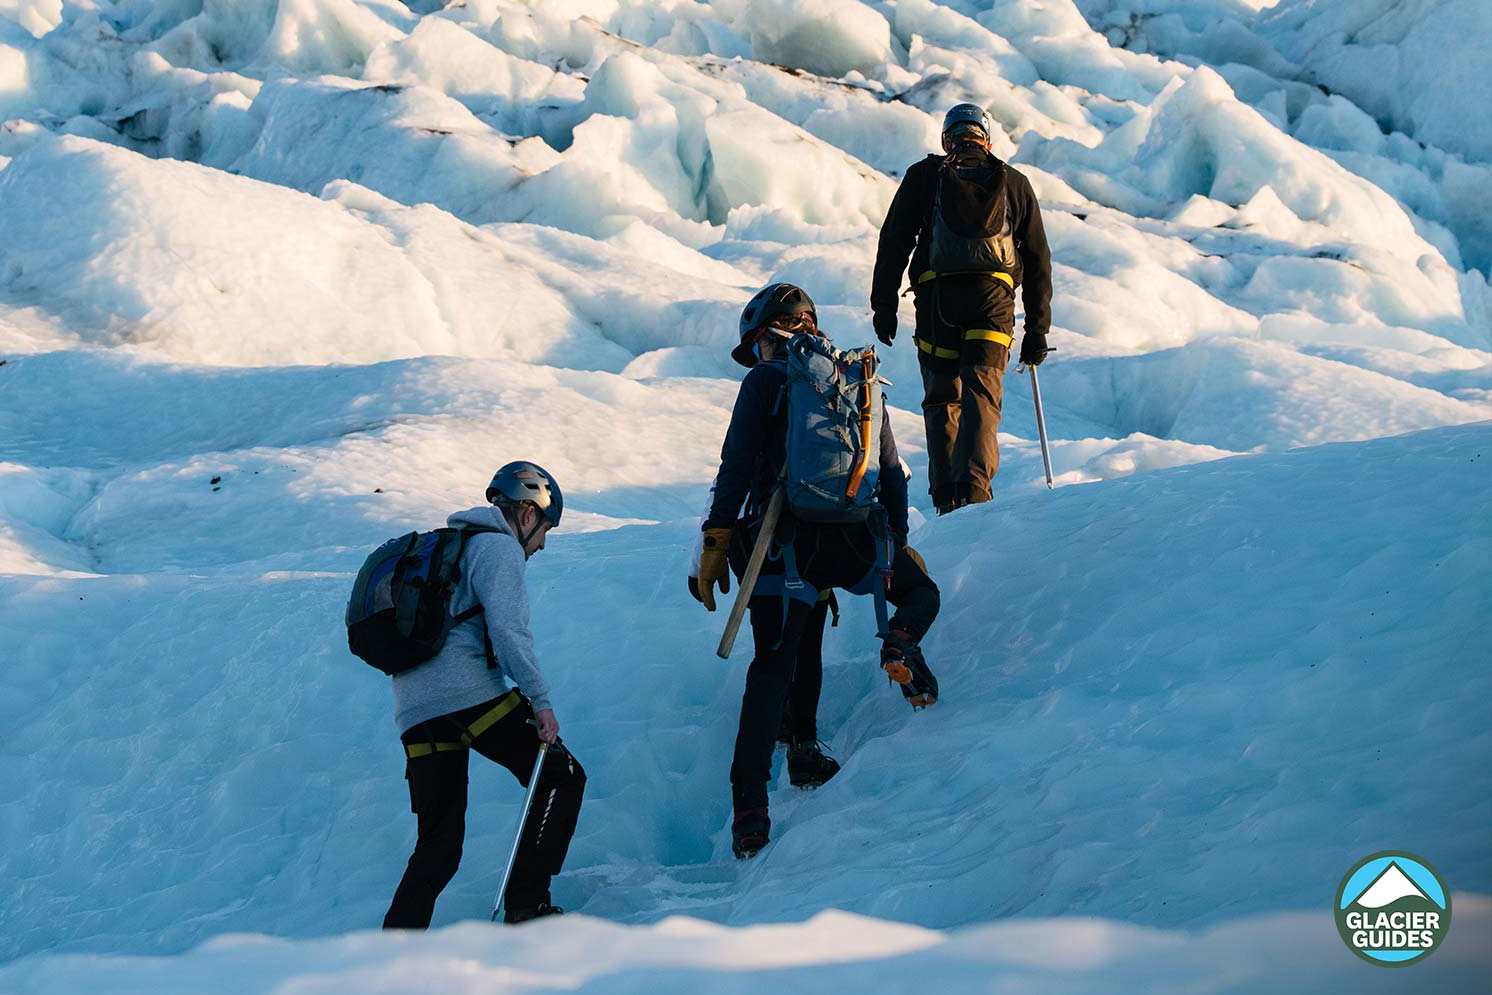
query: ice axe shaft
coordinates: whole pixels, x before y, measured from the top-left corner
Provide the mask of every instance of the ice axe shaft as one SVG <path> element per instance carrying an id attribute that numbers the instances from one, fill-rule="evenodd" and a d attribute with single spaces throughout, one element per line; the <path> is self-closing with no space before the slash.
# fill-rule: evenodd
<path id="1" fill-rule="evenodd" d="M 740 583 L 739 589 L 717 650 L 717 657 L 728 659 L 755 588 L 780 515 L 784 499 L 784 489 L 779 485 L 774 491 L 763 519 L 759 533 Z"/>
<path id="2" fill-rule="evenodd" d="M 1030 374 L 1033 396 L 1035 418 L 1044 468 L 1046 484 L 1049 489 L 1054 489 L 1054 481 L 1048 437 L 1044 417 L 1044 413 L 1037 369 L 1035 365 L 1026 365 L 1025 368 Z"/>
<path id="3" fill-rule="evenodd" d="M 550 744 L 541 741 L 535 763 L 533 768 L 518 825 L 518 831 L 504 870 L 492 913 L 492 921 L 496 922 L 504 906 L 506 890 L 509 883 L 528 818 L 536 792 L 542 767 Z"/>

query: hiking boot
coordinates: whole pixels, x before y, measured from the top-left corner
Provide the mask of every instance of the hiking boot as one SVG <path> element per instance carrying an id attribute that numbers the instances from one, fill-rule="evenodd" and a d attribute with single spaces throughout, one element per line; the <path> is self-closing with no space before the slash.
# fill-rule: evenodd
<path id="1" fill-rule="evenodd" d="M 967 505 L 969 502 L 966 498 L 960 497 L 954 497 L 936 505 L 936 512 L 939 517 L 944 516 Z"/>
<path id="2" fill-rule="evenodd" d="M 767 807 L 738 810 L 734 817 L 732 827 L 732 850 L 737 859 L 745 859 L 753 856 L 769 842 L 770 823 Z"/>
<path id="3" fill-rule="evenodd" d="M 908 634 L 899 630 L 894 630 L 886 638 L 883 645 L 881 664 L 891 682 L 900 685 L 903 695 L 915 709 L 926 707 L 936 702 L 939 692 L 937 680 L 928 667 L 919 647 Z"/>
<path id="4" fill-rule="evenodd" d="M 544 917 L 564 914 L 563 909 L 548 902 L 542 902 L 536 906 L 505 910 L 504 919 L 505 924 L 516 924 Z"/>
<path id="5" fill-rule="evenodd" d="M 988 502 L 992 500 L 992 494 L 989 488 L 973 483 L 961 483 L 955 486 L 953 499 L 956 506 L 961 507 Z"/>
<path id="6" fill-rule="evenodd" d="M 931 496 L 932 503 L 938 516 L 946 515 L 960 506 L 956 501 L 954 487 L 950 485 L 940 487 L 932 491 Z"/>
<path id="7" fill-rule="evenodd" d="M 815 788 L 825 783 L 840 771 L 840 766 L 836 760 L 822 752 L 820 742 L 816 740 L 794 740 L 788 745 L 787 762 L 790 782 L 794 787 Z"/>

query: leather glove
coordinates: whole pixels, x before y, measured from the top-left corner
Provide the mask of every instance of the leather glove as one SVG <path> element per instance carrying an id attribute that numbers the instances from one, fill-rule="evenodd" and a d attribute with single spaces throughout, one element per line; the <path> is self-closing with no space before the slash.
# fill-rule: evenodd
<path id="1" fill-rule="evenodd" d="M 885 345 L 889 347 L 893 345 L 897 329 L 897 314 L 893 311 L 878 311 L 873 314 L 873 327 L 877 338 Z"/>
<path id="2" fill-rule="evenodd" d="M 716 609 L 714 589 L 718 582 L 721 594 L 730 592 L 730 573 L 727 558 L 727 552 L 732 534 L 732 528 L 704 529 L 703 547 L 700 558 L 697 583 L 698 598 L 711 613 Z"/>
<path id="3" fill-rule="evenodd" d="M 1027 331 L 1023 337 L 1020 351 L 1019 362 L 1032 367 L 1039 366 L 1050 350 L 1047 346 L 1047 334 Z"/>

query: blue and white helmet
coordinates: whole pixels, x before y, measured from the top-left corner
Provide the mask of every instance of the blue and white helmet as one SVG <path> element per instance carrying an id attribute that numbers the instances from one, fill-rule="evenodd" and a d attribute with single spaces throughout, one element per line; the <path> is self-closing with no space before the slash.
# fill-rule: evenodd
<path id="1" fill-rule="evenodd" d="M 941 132 L 946 136 L 950 136 L 971 126 L 979 128 L 983 133 L 983 137 L 987 142 L 992 136 L 992 122 L 988 113 L 980 106 L 970 103 L 960 103 L 949 109 L 945 115 Z"/>

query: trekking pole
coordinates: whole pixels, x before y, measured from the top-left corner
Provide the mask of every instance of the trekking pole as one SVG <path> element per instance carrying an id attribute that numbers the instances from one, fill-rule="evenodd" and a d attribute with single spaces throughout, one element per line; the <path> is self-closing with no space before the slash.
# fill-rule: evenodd
<path id="1" fill-rule="evenodd" d="M 518 832 L 504 870 L 495 902 L 491 920 L 496 922 L 505 902 L 505 894 L 513 870 L 527 820 L 536 791 L 541 770 L 550 744 L 541 741 L 518 824 Z"/>
<path id="2" fill-rule="evenodd" d="M 1018 374 L 1022 368 L 1029 372 L 1032 385 L 1035 416 L 1044 468 L 1047 488 L 1054 489 L 1054 482 L 1048 438 L 1046 429 L 1037 369 L 1034 365 L 1021 364 L 1017 370 Z"/>
<path id="3" fill-rule="evenodd" d="M 779 485 L 774 491 L 763 519 L 760 531 L 741 580 L 738 592 L 717 650 L 717 656 L 723 659 L 729 658 L 739 629 L 744 618 L 748 603 L 753 593 L 780 515 L 784 498 L 784 489 Z"/>

